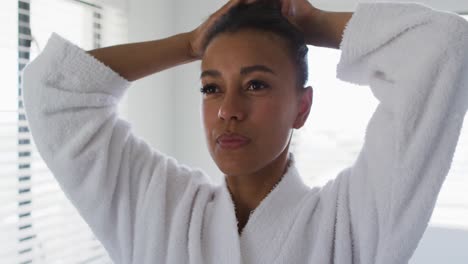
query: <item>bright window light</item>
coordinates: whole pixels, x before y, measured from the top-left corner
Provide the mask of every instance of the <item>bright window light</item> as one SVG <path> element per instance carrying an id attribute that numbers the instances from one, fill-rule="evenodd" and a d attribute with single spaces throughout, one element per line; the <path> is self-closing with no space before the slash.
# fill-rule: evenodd
<path id="1" fill-rule="evenodd" d="M 336 177 L 341 170 L 352 165 L 357 158 L 364 142 L 365 130 L 370 119 L 378 104 L 369 87 L 354 85 L 338 80 L 336 76 L 336 68 L 341 54 L 339 50 L 309 46 L 309 85 L 313 86 L 314 92 L 312 108 L 306 125 L 301 129 L 295 132 L 292 145 L 298 168 L 305 182 L 310 186 L 323 186 L 327 181 Z M 435 210 L 429 225 L 449 228 L 468 229 L 468 197 L 465 192 L 468 188 L 468 117 L 466 117 L 450 171 L 439 195 Z"/>

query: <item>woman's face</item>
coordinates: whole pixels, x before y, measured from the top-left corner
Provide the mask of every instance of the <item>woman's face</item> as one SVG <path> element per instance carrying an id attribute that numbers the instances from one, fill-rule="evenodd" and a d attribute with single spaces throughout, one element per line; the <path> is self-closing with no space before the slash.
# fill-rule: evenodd
<path id="1" fill-rule="evenodd" d="M 234 33 L 224 33 L 219 35 L 211 41 L 206 50 L 202 62 L 201 82 L 205 92 L 202 103 L 202 115 L 207 142 L 210 153 L 220 170 L 227 175 L 240 175 L 253 173 L 267 166 L 287 150 L 292 129 L 301 127 L 304 123 L 309 111 L 311 103 L 311 90 L 307 101 L 307 93 L 297 92 L 295 67 L 288 54 L 284 40 L 273 34 L 250 30 L 246 30 Z"/>

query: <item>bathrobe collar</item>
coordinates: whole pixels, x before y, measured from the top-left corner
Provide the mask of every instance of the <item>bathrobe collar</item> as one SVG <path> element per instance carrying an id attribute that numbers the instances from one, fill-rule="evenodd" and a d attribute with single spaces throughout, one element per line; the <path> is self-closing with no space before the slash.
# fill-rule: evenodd
<path id="1" fill-rule="evenodd" d="M 290 164 L 285 174 L 280 181 L 261 202 L 253 212 L 250 217 L 240 236 L 238 234 L 237 222 L 234 205 L 232 198 L 227 187 L 225 179 L 222 182 L 220 192 L 221 199 L 219 208 L 221 215 L 228 216 L 229 222 L 218 223 L 222 225 L 225 233 L 226 229 L 231 231 L 226 239 L 232 241 L 236 246 L 232 250 L 241 250 L 242 263 L 271 263 L 280 251 L 282 242 L 288 234 L 286 228 L 292 226 L 301 200 L 304 199 L 310 189 L 302 180 L 297 170 L 293 155 L 290 152 Z M 268 256 L 264 254 L 255 254 L 255 252 L 274 252 L 276 253 Z"/>

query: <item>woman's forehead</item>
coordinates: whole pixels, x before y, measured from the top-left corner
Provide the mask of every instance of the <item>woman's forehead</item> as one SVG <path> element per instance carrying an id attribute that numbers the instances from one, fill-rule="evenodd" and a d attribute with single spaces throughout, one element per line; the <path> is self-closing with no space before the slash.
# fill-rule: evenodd
<path id="1" fill-rule="evenodd" d="M 207 44 L 206 52 L 213 49 L 213 45 L 217 51 L 221 50 L 221 51 L 227 48 L 249 48 L 254 50 L 259 48 L 263 49 L 271 47 L 276 48 L 283 50 L 287 48 L 286 40 L 274 33 L 270 32 L 251 29 L 246 29 L 234 32 L 229 32 L 221 33 L 212 39 L 208 45 Z"/>
<path id="2" fill-rule="evenodd" d="M 284 40 L 270 33 L 254 31 L 242 31 L 234 33 L 225 33 L 221 34 L 212 40 L 208 46 L 202 59 L 201 67 L 202 71 L 211 68 L 228 67 L 230 66 L 239 68 L 254 65 L 264 65 L 270 68 L 282 68 L 291 63 L 288 51 Z"/>

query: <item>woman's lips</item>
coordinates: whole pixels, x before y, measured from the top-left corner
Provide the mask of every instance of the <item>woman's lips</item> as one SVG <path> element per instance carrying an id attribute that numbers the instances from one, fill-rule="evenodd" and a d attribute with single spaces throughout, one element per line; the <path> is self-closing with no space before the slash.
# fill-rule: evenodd
<path id="1" fill-rule="evenodd" d="M 221 148 L 228 149 L 237 149 L 242 147 L 246 145 L 250 142 L 250 139 L 241 135 L 237 134 L 223 134 L 217 138 L 217 142 L 220 146 Z"/>

